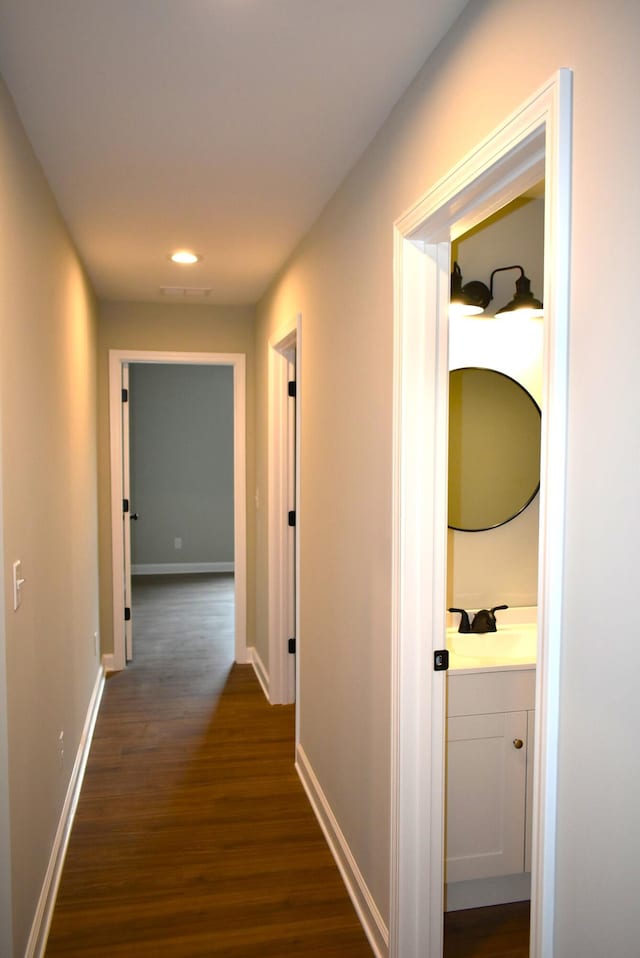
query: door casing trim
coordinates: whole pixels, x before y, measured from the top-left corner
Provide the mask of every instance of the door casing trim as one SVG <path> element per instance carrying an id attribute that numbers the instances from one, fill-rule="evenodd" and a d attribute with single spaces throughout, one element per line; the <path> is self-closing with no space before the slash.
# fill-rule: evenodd
<path id="1" fill-rule="evenodd" d="M 241 663 L 247 663 L 246 623 L 247 619 L 246 544 L 246 357 L 243 353 L 168 352 L 148 350 L 110 349 L 109 355 L 110 493 L 112 568 L 113 652 L 112 668 L 116 671 L 125 668 L 124 609 L 123 591 L 116 586 L 122 574 L 124 558 L 124 546 L 122 530 L 122 469 L 121 370 L 124 363 L 227 365 L 233 367 L 234 419 L 234 535 L 235 645 L 235 661 Z"/>
<path id="2" fill-rule="evenodd" d="M 534 783 L 531 958 L 550 958 L 553 954 L 560 655 L 562 629 L 565 517 L 570 261 L 572 72 L 563 68 L 394 224 L 394 469 L 392 598 L 392 751 L 390 958 L 442 958 L 445 676 L 433 671 L 432 651 L 442 645 L 445 636 L 448 373 L 448 311 L 451 241 L 545 177 L 545 330 L 539 569 L 539 604 Z"/>
<path id="3" fill-rule="evenodd" d="M 292 508 L 288 479 L 291 441 L 286 389 L 291 350 L 296 349 L 296 377 L 297 387 L 296 406 L 295 477 L 296 545 L 294 561 L 295 569 L 295 610 L 296 666 L 299 666 L 300 632 L 299 602 L 301 517 L 300 512 L 301 330 L 301 314 L 297 314 L 269 337 L 268 364 L 268 536 L 269 548 L 268 603 L 269 697 L 272 704 L 286 704 L 298 701 L 299 667 L 293 668 L 286 647 L 286 627 L 290 597 L 289 546 L 287 532 L 287 511 Z"/>

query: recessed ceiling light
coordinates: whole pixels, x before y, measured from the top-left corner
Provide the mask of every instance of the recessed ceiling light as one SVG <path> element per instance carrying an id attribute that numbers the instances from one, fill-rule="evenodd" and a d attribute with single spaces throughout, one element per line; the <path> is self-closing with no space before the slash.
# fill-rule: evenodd
<path id="1" fill-rule="evenodd" d="M 193 264 L 201 260 L 203 257 L 189 250 L 181 249 L 183 250 L 178 250 L 171 254 L 170 259 L 175 263 L 188 265 L 189 264 Z"/>

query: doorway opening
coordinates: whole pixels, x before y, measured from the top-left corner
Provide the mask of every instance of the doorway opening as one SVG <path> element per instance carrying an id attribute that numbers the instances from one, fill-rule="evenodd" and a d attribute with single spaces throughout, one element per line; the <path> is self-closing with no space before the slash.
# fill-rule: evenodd
<path id="1" fill-rule="evenodd" d="M 107 663 L 111 670 L 123 669 L 132 655 L 131 610 L 131 559 L 130 524 L 136 505 L 130 502 L 130 473 L 127 411 L 123 412 L 128 396 L 125 392 L 130 365 L 163 365 L 195 367 L 217 366 L 230 368 L 232 379 L 233 409 L 233 531 L 226 530 L 233 538 L 234 597 L 235 617 L 234 652 L 235 662 L 247 662 L 246 637 L 246 538 L 245 421 L 245 358 L 242 354 L 175 353 L 111 350 L 109 358 L 110 386 L 112 562 L 114 642 L 113 660 Z M 179 535 L 171 543 L 178 553 L 183 544 Z M 152 564 L 138 571 L 150 573 L 158 571 Z M 205 571 L 198 562 L 190 571 Z"/>
<path id="2" fill-rule="evenodd" d="M 544 318 L 497 312 L 512 296 L 517 272 L 503 264 L 524 263 L 532 289 L 542 294 L 544 271 L 544 186 L 543 182 L 452 242 L 452 271 L 456 262 L 467 284 L 473 276 L 488 280 L 494 269 L 494 298 L 479 315 L 449 315 L 449 398 L 447 584 L 447 647 L 450 651 L 447 691 L 445 773 L 445 893 L 444 958 L 478 954 L 480 938 L 523 958 L 529 955 L 535 689 L 541 418 L 543 383 Z"/>
<path id="3" fill-rule="evenodd" d="M 176 614 L 176 649 L 190 629 L 190 609 L 195 617 L 207 594 L 218 597 L 218 609 L 226 612 L 210 621 L 226 635 L 227 655 L 233 660 L 233 643 L 229 634 L 229 619 L 233 622 L 233 608 L 224 597 L 233 589 L 234 551 L 233 504 L 233 371 L 231 366 L 186 364 L 130 363 L 128 368 L 128 401 L 123 404 L 123 422 L 128 417 L 130 483 L 128 508 L 123 515 L 125 538 L 129 530 L 132 580 L 131 615 L 124 628 L 131 627 L 126 660 L 130 660 L 142 629 L 142 607 L 148 610 L 154 595 L 161 609 L 164 594 L 172 595 Z"/>
<path id="4" fill-rule="evenodd" d="M 567 365 L 571 144 L 571 72 L 563 69 L 396 223 L 395 471 L 392 654 L 392 814 L 390 955 L 394 958 L 441 958 L 443 945 L 445 720 L 446 674 L 439 669 L 446 637 L 449 294 L 452 242 L 541 181 L 545 181 L 543 416 L 542 420 L 535 717 L 535 764 L 533 772 L 531 932 L 530 953 L 533 958 L 551 955 L 553 939 L 560 641 L 562 625 L 567 405 Z"/>
<path id="5" fill-rule="evenodd" d="M 299 648 L 300 644 L 299 613 L 300 500 L 299 493 L 301 398 L 300 370 L 301 366 L 301 316 L 297 315 L 270 338 L 268 376 L 268 526 L 269 548 L 269 657 L 268 682 L 262 682 L 271 704 L 299 704 Z M 298 726 L 296 714 L 296 738 Z"/>

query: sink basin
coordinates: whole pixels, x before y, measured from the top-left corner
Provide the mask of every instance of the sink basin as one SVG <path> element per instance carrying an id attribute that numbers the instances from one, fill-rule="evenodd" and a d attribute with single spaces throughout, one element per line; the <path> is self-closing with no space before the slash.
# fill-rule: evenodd
<path id="1" fill-rule="evenodd" d="M 498 631 L 484 634 L 460 634 L 454 629 L 447 629 L 447 647 L 450 653 L 450 668 L 462 669 L 531 664 L 536 664 L 537 628 L 535 622 L 526 624 L 511 624 L 499 626 Z"/>

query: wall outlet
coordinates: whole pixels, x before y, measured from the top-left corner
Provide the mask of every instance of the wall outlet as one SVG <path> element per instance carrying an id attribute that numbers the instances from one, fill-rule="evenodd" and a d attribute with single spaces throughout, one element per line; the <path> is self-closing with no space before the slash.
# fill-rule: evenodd
<path id="1" fill-rule="evenodd" d="M 174 538 L 174 547 L 177 551 L 182 549 L 182 539 L 181 537 L 178 537 Z"/>
<path id="2" fill-rule="evenodd" d="M 61 730 L 59 734 L 58 744 L 59 758 L 59 765 L 60 769 L 64 769 L 64 731 Z"/>
<path id="3" fill-rule="evenodd" d="M 94 632 L 93 637 L 94 654 L 96 658 L 98 658 L 100 649 L 99 646 L 99 641 L 98 632 Z"/>

